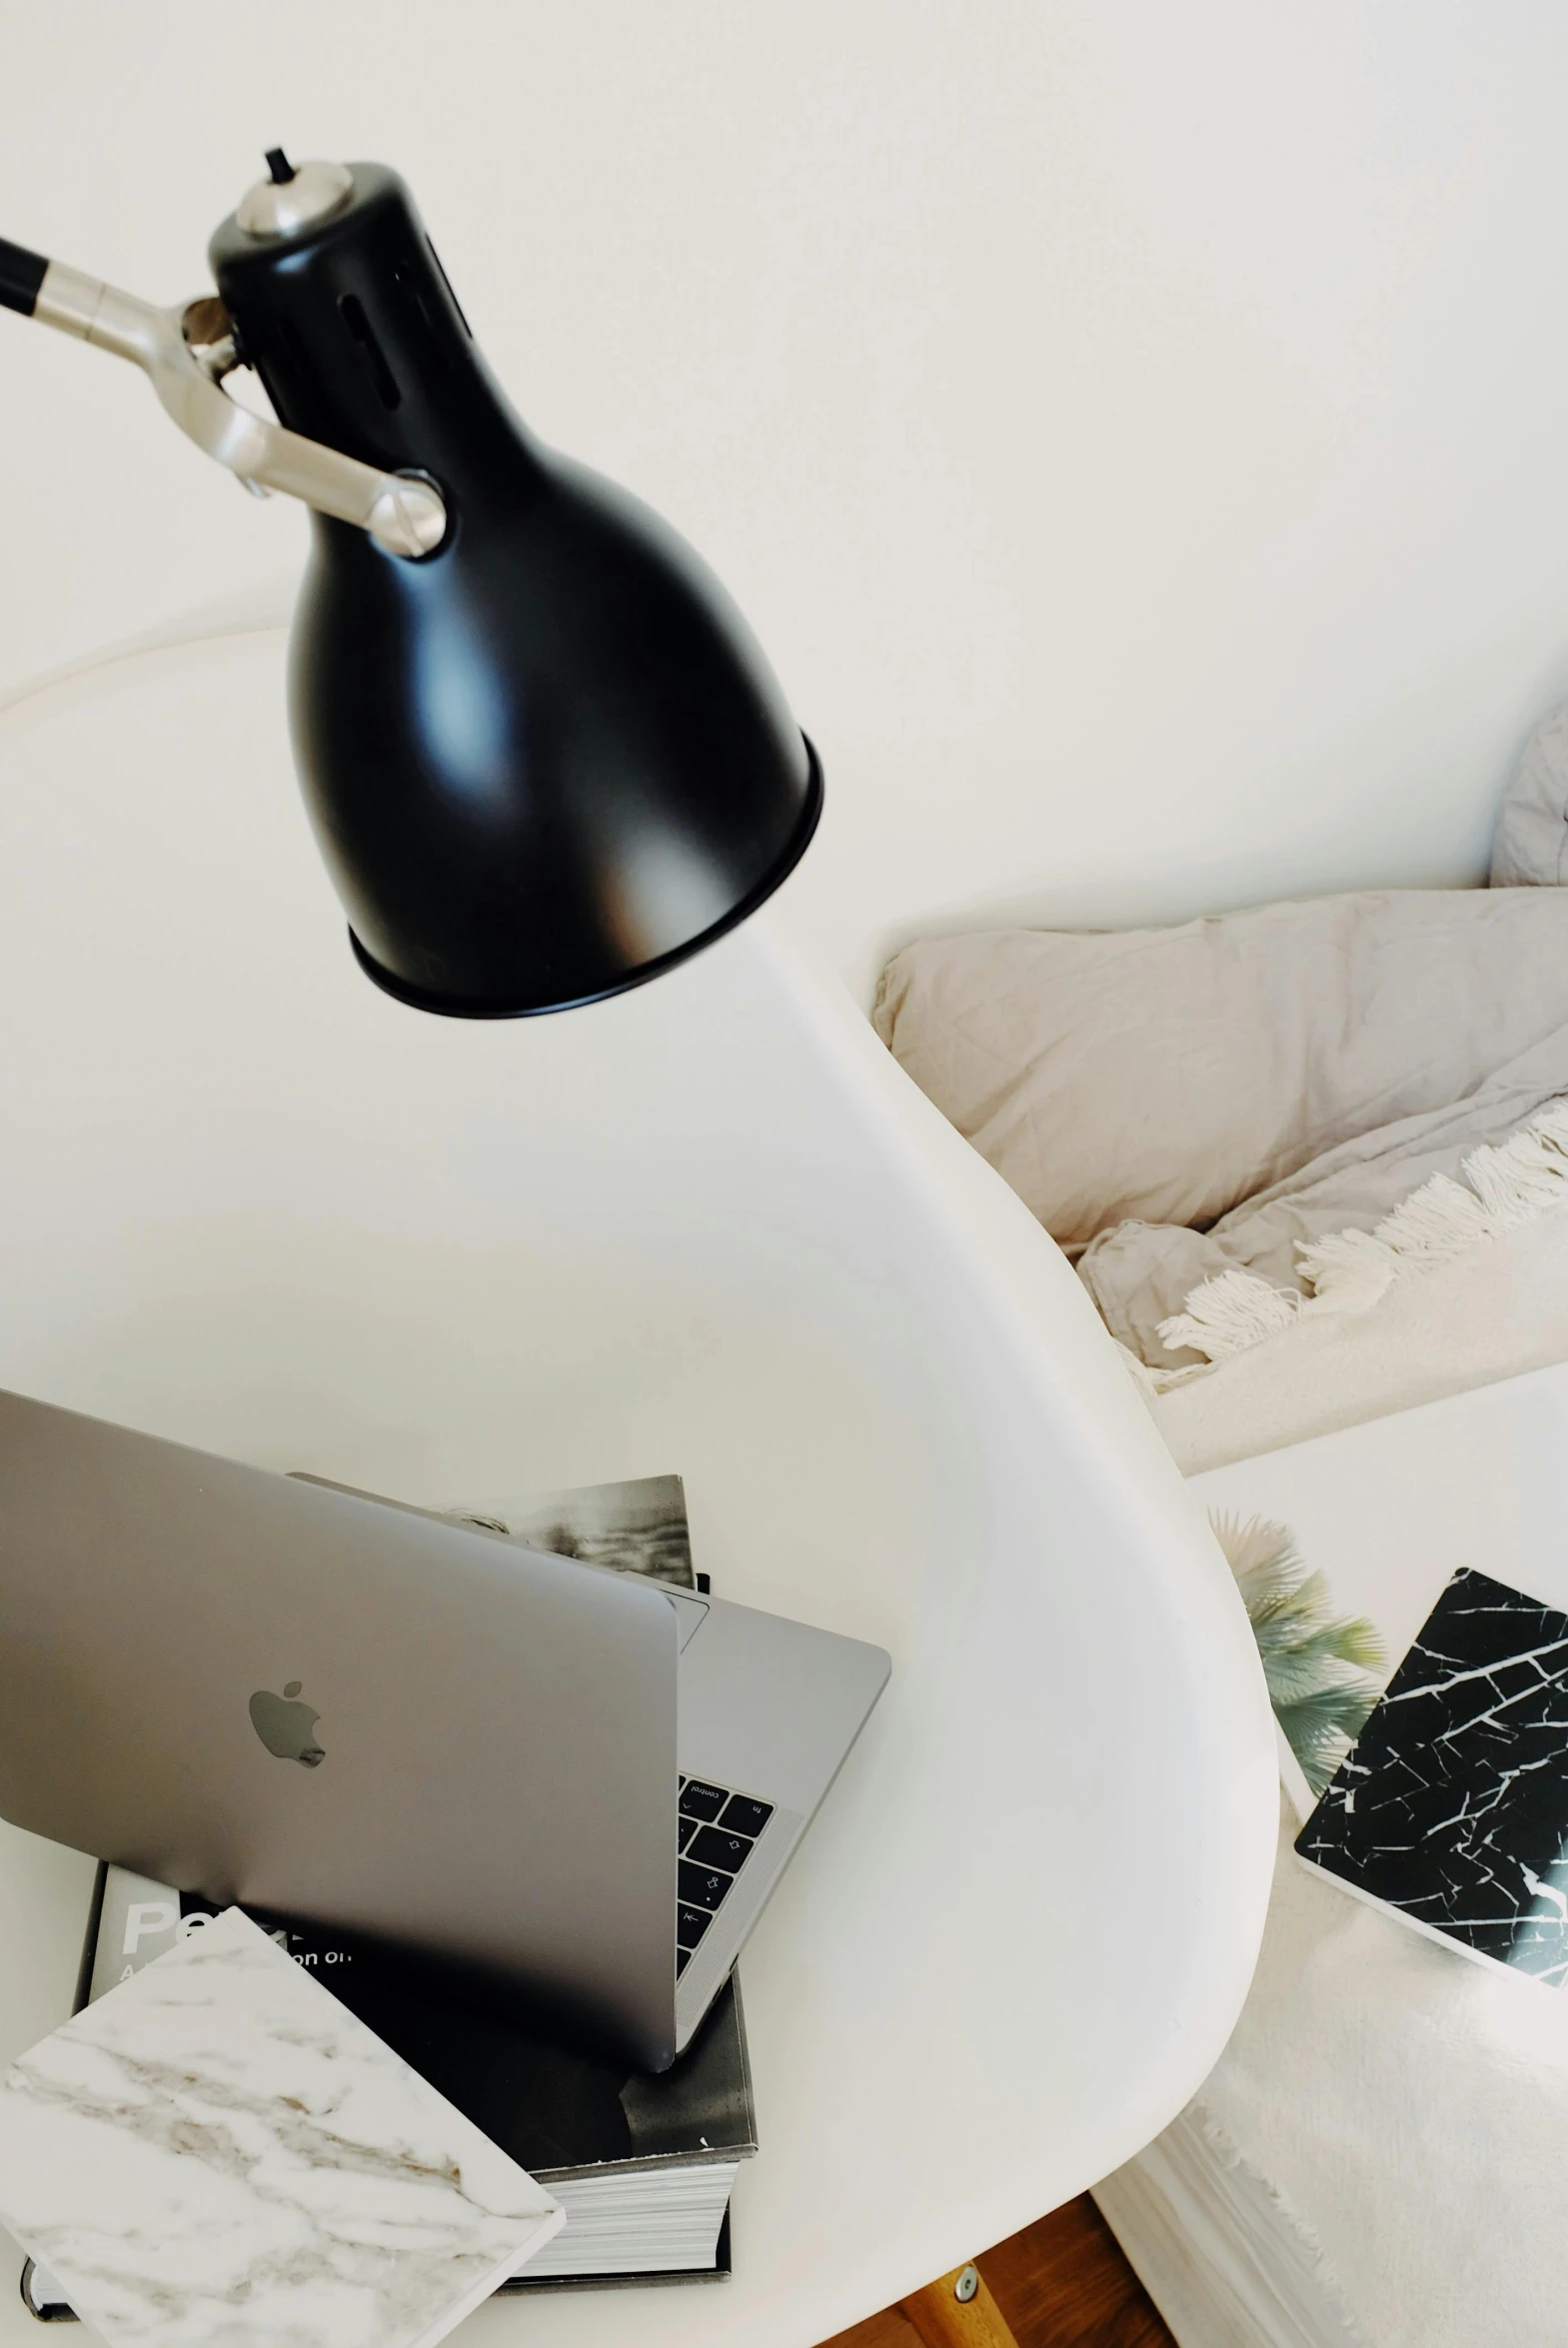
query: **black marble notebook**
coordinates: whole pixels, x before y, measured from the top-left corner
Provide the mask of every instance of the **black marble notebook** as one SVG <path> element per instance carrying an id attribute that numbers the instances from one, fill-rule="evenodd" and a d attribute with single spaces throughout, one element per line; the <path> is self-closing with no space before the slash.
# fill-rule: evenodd
<path id="1" fill-rule="evenodd" d="M 1346 1886 L 1476 1954 L 1560 1986 L 1568 1976 L 1568 1616 L 1475 1570 L 1455 1572 L 1294 1845 L 1299 1855 Z"/>

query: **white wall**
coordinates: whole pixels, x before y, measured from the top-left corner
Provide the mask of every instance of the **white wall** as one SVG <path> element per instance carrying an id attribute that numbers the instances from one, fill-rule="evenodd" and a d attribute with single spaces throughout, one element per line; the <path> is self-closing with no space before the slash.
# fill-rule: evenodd
<path id="1" fill-rule="evenodd" d="M 796 914 L 861 978 L 878 939 L 960 919 L 1120 920 L 1366 881 L 1458 882 L 1481 870 L 1494 798 L 1532 715 L 1568 688 L 1568 141 L 1562 134 L 1568 12 L 1523 0 L 1469 8 L 1433 0 L 272 0 L 264 10 L 166 0 L 8 1 L 0 98 L 0 232 L 168 300 L 201 288 L 205 239 L 276 139 L 298 152 L 381 156 L 406 170 L 482 340 L 534 425 L 660 505 L 706 552 L 748 608 L 828 764 L 830 818 L 790 893 Z M 250 502 L 180 442 L 128 372 L 0 317 L 0 687 L 299 561 L 299 515 Z"/>

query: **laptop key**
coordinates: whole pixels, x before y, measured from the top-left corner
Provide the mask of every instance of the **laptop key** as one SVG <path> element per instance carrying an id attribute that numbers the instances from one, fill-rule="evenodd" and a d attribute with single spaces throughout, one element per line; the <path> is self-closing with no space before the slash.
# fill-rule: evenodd
<path id="1" fill-rule="evenodd" d="M 722 1828 L 754 1837 L 759 1835 L 773 1813 L 773 1805 L 753 1798 L 738 1794 L 732 1796 L 719 1822 Z"/>
<path id="2" fill-rule="evenodd" d="M 683 1861 L 679 1867 L 679 1897 L 683 1901 L 713 1910 L 719 1909 L 733 1882 L 733 1876 Z"/>
<path id="3" fill-rule="evenodd" d="M 699 1829 L 700 1822 L 696 1819 L 680 1818 L 678 1822 L 679 1828 L 679 1849 L 684 1851 L 693 1836 Z"/>
<path id="4" fill-rule="evenodd" d="M 698 1946 L 713 1919 L 711 1913 L 705 1909 L 683 1903 L 677 1907 L 677 1936 L 679 1945 L 689 1950 Z"/>
<path id="5" fill-rule="evenodd" d="M 733 1874 L 742 1866 L 754 1847 L 750 1838 L 728 1833 L 713 1826 L 704 1826 L 689 1845 L 688 1858 L 705 1866 L 720 1867 Z"/>
<path id="6" fill-rule="evenodd" d="M 706 1821 L 716 1820 L 730 1796 L 726 1789 L 699 1779 L 689 1779 L 680 1795 L 679 1808 L 682 1814 Z"/>
<path id="7" fill-rule="evenodd" d="M 677 1948 L 677 1975 L 679 1979 L 690 1961 L 692 1952 L 687 1949 Z"/>

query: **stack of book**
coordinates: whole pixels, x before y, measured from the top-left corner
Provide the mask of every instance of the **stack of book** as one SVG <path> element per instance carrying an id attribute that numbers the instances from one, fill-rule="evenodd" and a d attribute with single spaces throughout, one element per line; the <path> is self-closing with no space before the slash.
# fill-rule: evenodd
<path id="1" fill-rule="evenodd" d="M 733 1976 L 690 2048 L 669 2071 L 652 2077 L 560 2042 L 517 2012 L 474 2001 L 425 1966 L 413 1973 L 391 1952 L 320 1927 L 257 1912 L 255 1920 L 499 2147 L 548 2187 L 567 2213 L 567 2225 L 504 2291 L 715 2279 L 730 2272 L 729 2195 L 740 2165 L 758 2150 L 739 1978 Z M 487 1508 L 483 1519 L 546 1546 L 694 1587 L 680 1478 L 663 1477 Z M 78 2010 L 205 1925 L 213 1911 L 202 1901 L 115 1866 L 100 1867 L 78 1986 Z M 45 2321 L 70 2317 L 67 2299 L 44 2269 L 30 2265 L 22 2285 L 25 2301 Z"/>

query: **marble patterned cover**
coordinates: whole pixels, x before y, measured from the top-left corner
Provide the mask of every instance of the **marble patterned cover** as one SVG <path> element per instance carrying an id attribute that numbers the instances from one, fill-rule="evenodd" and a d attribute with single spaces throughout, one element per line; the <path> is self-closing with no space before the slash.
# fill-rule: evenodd
<path id="1" fill-rule="evenodd" d="M 565 2222 L 549 2194 L 237 1909 L 231 1909 L 34 2046 L 0 2080 L 0 2215 L 34 2258 L 53 2271 L 84 2322 L 121 2348 L 420 2348 L 439 2339 Z"/>
<path id="2" fill-rule="evenodd" d="M 1561 1986 L 1568 1974 L 1568 1615 L 1473 1569 L 1455 1572 L 1296 1842 L 1298 1854 L 1345 1885 L 1474 1953 Z"/>

